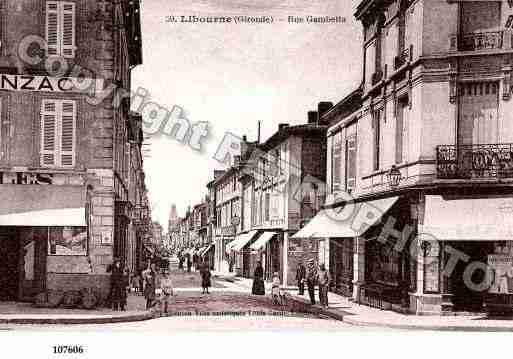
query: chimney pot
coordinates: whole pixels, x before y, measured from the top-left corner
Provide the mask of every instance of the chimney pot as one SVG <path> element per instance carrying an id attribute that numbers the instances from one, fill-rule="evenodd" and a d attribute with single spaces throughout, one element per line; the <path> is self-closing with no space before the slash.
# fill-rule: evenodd
<path id="1" fill-rule="evenodd" d="M 318 120 L 317 111 L 308 111 L 308 124 L 315 124 L 317 121 Z"/>
<path id="2" fill-rule="evenodd" d="M 290 126 L 289 125 L 288 123 L 280 123 L 278 127 L 279 132 L 280 131 Z"/>
<path id="3" fill-rule="evenodd" d="M 330 110 L 333 107 L 333 103 L 331 102 L 319 102 L 318 105 L 318 116 L 319 122 L 320 124 L 320 120 L 324 114 Z"/>

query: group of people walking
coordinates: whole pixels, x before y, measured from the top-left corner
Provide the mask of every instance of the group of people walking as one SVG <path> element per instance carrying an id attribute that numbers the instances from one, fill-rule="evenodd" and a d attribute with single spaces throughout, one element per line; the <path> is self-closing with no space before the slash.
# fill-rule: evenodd
<path id="1" fill-rule="evenodd" d="M 306 285 L 312 306 L 316 304 L 315 293 L 316 285 L 319 290 L 319 301 L 322 307 L 327 308 L 328 306 L 328 291 L 330 283 L 330 276 L 324 264 L 320 264 L 319 268 L 317 268 L 313 259 L 310 259 L 307 263 L 307 268 L 302 262 L 298 265 L 296 273 L 296 278 L 298 286 L 298 294 L 303 297 Z M 254 271 L 252 291 L 252 295 L 265 295 L 264 272 L 261 262 L 258 262 Z M 273 296 L 275 295 L 274 291 L 278 286 L 279 280 L 278 273 L 275 273 L 273 280 Z"/>
<path id="2" fill-rule="evenodd" d="M 298 294 L 302 296 L 304 295 L 305 285 L 306 284 L 312 306 L 316 304 L 315 295 L 315 287 L 318 286 L 319 292 L 319 301 L 322 307 L 327 308 L 328 306 L 328 292 L 330 281 L 330 277 L 328 272 L 326 269 L 324 264 L 320 264 L 319 269 L 316 268 L 314 260 L 310 259 L 307 263 L 307 267 L 302 263 L 299 264 L 296 272 L 296 278 L 298 285 Z"/>

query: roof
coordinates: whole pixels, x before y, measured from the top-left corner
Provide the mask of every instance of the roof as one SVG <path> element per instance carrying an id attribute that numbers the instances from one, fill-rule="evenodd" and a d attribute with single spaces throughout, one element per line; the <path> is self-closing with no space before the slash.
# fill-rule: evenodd
<path id="1" fill-rule="evenodd" d="M 287 126 L 282 128 L 270 137 L 270 138 L 258 147 L 264 151 L 269 150 L 273 148 L 280 143 L 292 136 L 307 136 L 305 135 L 314 136 L 325 136 L 328 127 L 327 125 L 309 124 L 303 124 L 301 125 L 291 126 Z"/>
<path id="2" fill-rule="evenodd" d="M 357 20 L 360 20 L 364 14 L 368 12 L 373 6 L 378 5 L 378 4 L 383 2 L 383 0 L 362 0 L 358 6 L 354 15 Z"/>
<path id="3" fill-rule="evenodd" d="M 362 102 L 363 90 L 362 86 L 360 86 L 354 90 L 345 97 L 334 106 L 327 112 L 322 116 L 322 120 L 324 120 L 329 123 L 335 120 L 339 117 L 344 117 L 352 113 L 362 106 Z"/>

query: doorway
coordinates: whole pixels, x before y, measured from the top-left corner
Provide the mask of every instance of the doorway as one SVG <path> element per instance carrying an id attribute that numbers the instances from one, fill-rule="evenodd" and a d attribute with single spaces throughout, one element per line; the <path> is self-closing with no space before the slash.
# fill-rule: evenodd
<path id="1" fill-rule="evenodd" d="M 465 312 L 480 312 L 483 310 L 484 298 L 486 291 L 476 291 L 469 287 L 465 282 L 464 273 L 469 263 L 476 262 L 487 263 L 487 255 L 493 252 L 493 243 L 481 242 L 452 242 L 451 246 L 470 257 L 467 262 L 459 261 L 449 279 L 450 293 L 453 294 L 453 307 L 454 311 Z M 475 270 L 472 275 L 471 279 L 473 283 L 478 284 L 485 280 L 486 273 L 481 270 Z"/>
<path id="2" fill-rule="evenodd" d="M 0 301 L 16 301 L 19 297 L 19 259 L 20 247 L 18 237 L 15 230 L 0 228 Z"/>

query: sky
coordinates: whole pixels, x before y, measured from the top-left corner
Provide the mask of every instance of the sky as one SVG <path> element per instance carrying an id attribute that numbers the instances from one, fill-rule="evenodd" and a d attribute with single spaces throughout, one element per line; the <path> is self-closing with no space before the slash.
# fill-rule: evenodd
<path id="1" fill-rule="evenodd" d="M 159 221 L 166 230 L 171 204 L 176 204 L 179 216 L 183 216 L 187 208 L 200 202 L 207 192 L 206 185 L 213 177 L 213 169 L 223 169 L 223 165 L 213 158 L 227 131 L 239 136 L 247 135 L 249 141 L 257 139 L 257 122 L 262 121 L 261 140 L 264 141 L 276 131 L 279 123 L 299 124 L 307 122 L 307 111 L 315 110 L 319 101 L 331 101 L 335 104 L 360 84 L 362 71 L 361 26 L 352 18 L 357 1 L 351 0 L 144 0 L 141 5 L 143 53 L 143 64 L 134 69 L 132 75 L 132 88 L 144 87 L 151 95 L 151 100 L 171 110 L 175 104 L 184 109 L 187 119 L 193 122 L 209 122 L 209 136 L 203 141 L 204 149 L 199 152 L 169 136 L 152 136 L 146 139 L 144 164 L 153 220 Z M 202 16 L 273 16 L 274 24 L 199 24 L 166 22 L 166 16 Z M 287 21 L 288 16 L 309 16 L 340 16 L 346 19 L 343 24 L 292 24 Z"/>

